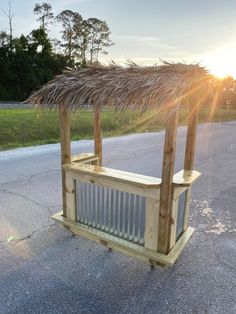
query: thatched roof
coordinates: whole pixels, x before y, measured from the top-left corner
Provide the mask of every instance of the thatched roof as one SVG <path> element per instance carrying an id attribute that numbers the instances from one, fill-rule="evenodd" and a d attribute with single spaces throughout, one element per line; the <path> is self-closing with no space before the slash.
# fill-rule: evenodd
<path id="1" fill-rule="evenodd" d="M 193 85 L 195 89 L 203 85 L 208 72 L 197 64 L 188 64 L 163 62 L 161 65 L 157 65 L 150 67 L 141 67 L 131 62 L 127 67 L 122 67 L 115 64 L 108 66 L 93 66 L 83 69 L 67 71 L 62 74 L 57 76 L 39 90 L 33 93 L 26 101 L 39 107 L 54 108 L 52 107 L 64 106 L 73 109 L 80 109 L 91 105 L 97 108 L 107 105 L 112 105 L 118 110 L 126 108 L 131 105 L 136 106 L 142 110 L 148 107 L 160 107 L 161 105 L 170 106 L 174 104 L 179 104 L 183 96 L 191 92 Z"/>

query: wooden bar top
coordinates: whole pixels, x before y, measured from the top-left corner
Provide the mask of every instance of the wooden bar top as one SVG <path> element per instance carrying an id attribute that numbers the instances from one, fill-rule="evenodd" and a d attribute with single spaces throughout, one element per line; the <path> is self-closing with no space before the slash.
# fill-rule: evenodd
<path id="1" fill-rule="evenodd" d="M 77 163 L 79 164 L 68 164 L 64 165 L 64 169 L 75 171 L 80 173 L 87 174 L 94 176 L 102 177 L 112 179 L 119 181 L 128 182 L 135 184 L 139 184 L 150 187 L 160 187 L 161 183 L 161 179 L 159 178 L 152 177 L 118 170 L 104 167 L 100 167 L 95 165 L 91 165 L 83 164 Z"/>
<path id="2" fill-rule="evenodd" d="M 72 163 L 70 164 L 65 164 L 62 168 L 69 170 L 98 177 L 113 179 L 117 181 L 128 182 L 132 184 L 140 184 L 144 186 L 151 187 L 161 187 L 161 178 L 152 177 L 124 171 L 99 166 L 80 163 Z M 174 186 L 188 187 L 200 177 L 201 173 L 197 171 L 193 170 L 181 170 L 173 176 L 173 182 Z M 83 161 L 90 158 L 94 156 L 93 154 L 81 154 L 81 157 L 75 161 L 79 160 Z"/>

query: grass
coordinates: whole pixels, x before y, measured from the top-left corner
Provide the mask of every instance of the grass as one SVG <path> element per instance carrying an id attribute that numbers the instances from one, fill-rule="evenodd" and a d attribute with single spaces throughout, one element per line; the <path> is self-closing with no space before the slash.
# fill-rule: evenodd
<path id="1" fill-rule="evenodd" d="M 58 114 L 54 111 L 50 111 L 39 112 L 33 109 L 0 109 L 0 149 L 2 150 L 17 147 L 27 146 L 59 142 L 59 131 Z M 154 112 L 147 112 L 142 115 L 136 111 L 130 110 L 122 113 L 111 111 L 104 111 L 102 119 L 103 127 L 103 137 L 112 136 L 138 132 L 158 131 L 164 128 L 162 117 Z M 72 115 L 72 139 L 75 140 L 93 138 L 93 116 L 92 112 L 82 111 Z M 219 109 L 211 116 L 209 108 L 202 108 L 200 112 L 199 119 L 200 123 L 204 122 L 215 121 L 215 122 L 224 121 L 236 120 L 236 109 L 224 110 L 226 109 Z M 180 112 L 179 121 L 180 124 L 186 124 L 187 111 L 183 108 Z"/>

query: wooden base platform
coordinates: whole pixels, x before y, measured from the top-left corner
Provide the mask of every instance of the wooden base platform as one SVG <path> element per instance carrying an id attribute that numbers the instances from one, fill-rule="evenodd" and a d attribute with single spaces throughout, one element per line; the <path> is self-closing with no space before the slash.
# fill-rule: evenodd
<path id="1" fill-rule="evenodd" d="M 188 241 L 191 237 L 195 229 L 189 226 L 171 250 L 167 255 L 152 251 L 139 245 L 130 242 L 104 232 L 71 220 L 62 216 L 64 212 L 59 212 L 52 216 L 53 219 L 62 225 L 68 227 L 72 232 L 85 238 L 93 240 L 110 248 L 120 252 L 126 255 L 129 255 L 137 257 L 148 262 L 152 265 L 172 266 L 175 262 L 181 253 Z"/>

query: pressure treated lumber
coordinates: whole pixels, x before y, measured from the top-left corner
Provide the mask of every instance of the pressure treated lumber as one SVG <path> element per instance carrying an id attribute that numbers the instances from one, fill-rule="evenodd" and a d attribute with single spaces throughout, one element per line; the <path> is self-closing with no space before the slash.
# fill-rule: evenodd
<path id="1" fill-rule="evenodd" d="M 178 210 L 178 206 L 179 196 L 173 199 L 172 211 L 171 218 L 172 223 L 171 224 L 170 235 L 170 249 L 175 245 L 176 241 L 176 236 L 177 224 Z"/>
<path id="2" fill-rule="evenodd" d="M 193 170 L 182 170 L 180 171 L 174 175 L 173 180 L 173 184 L 176 186 L 186 187 L 190 187 L 201 175 L 201 173 L 197 171 Z"/>
<path id="3" fill-rule="evenodd" d="M 158 247 L 158 238 L 157 236 L 158 232 L 159 212 L 159 200 L 148 198 L 146 198 L 146 207 L 145 228 L 145 248 L 157 251 Z"/>
<path id="4" fill-rule="evenodd" d="M 172 266 L 175 262 L 181 253 L 194 232 L 194 228 L 188 227 L 187 229 L 180 238 L 171 250 L 167 255 L 156 252 L 141 246 L 120 238 L 113 235 L 108 234 L 104 232 L 71 220 L 67 218 L 62 216 L 62 211 L 52 216 L 53 219 L 62 225 L 69 227 L 72 232 L 78 235 L 88 239 L 93 240 L 110 248 L 117 251 L 127 255 L 134 256 L 149 263 L 151 259 L 152 260 L 159 264 L 170 266 Z"/>
<path id="5" fill-rule="evenodd" d="M 183 230 L 186 230 L 188 226 L 189 220 L 189 213 L 190 207 L 191 191 L 191 187 L 187 189 L 187 191 L 185 203 L 185 210 L 184 217 Z"/>
<path id="6" fill-rule="evenodd" d="M 93 153 L 83 153 L 76 155 L 72 155 L 71 160 L 72 163 L 91 163 L 96 161 L 100 158 L 98 156 Z"/>
<path id="7" fill-rule="evenodd" d="M 107 187 L 117 190 L 131 193 L 139 195 L 150 198 L 159 199 L 160 191 L 161 179 L 122 171 L 117 170 L 93 165 L 82 164 L 78 163 L 79 164 L 67 164 L 63 166 L 64 170 L 71 171 L 72 175 L 75 180 L 81 181 Z"/>
<path id="8" fill-rule="evenodd" d="M 160 194 L 160 202 L 159 223 L 158 246 L 158 251 L 164 254 L 168 254 L 170 247 L 170 233 L 172 220 L 171 217 L 173 205 L 173 182 L 174 166 L 176 146 L 176 139 L 178 116 L 178 112 L 177 109 L 168 121 L 165 134 L 164 149 L 163 157 L 162 174 L 162 180 Z"/>
<path id="9" fill-rule="evenodd" d="M 188 123 L 187 130 L 186 147 L 185 152 L 184 169 L 187 170 L 192 170 L 194 165 L 195 150 L 196 144 L 197 124 L 199 108 L 199 106 L 194 106 L 196 107 L 190 107 L 189 110 Z"/>
<path id="10" fill-rule="evenodd" d="M 102 138 L 101 121 L 101 110 L 97 109 L 95 109 L 94 112 L 94 153 L 99 157 L 99 161 L 98 165 L 101 166 L 102 166 Z"/>
<path id="11" fill-rule="evenodd" d="M 76 188 L 75 181 L 73 178 L 72 174 L 70 171 L 66 171 L 66 210 L 67 218 L 72 219 L 70 220 L 76 221 L 76 195 L 75 197 L 76 192 Z"/>
<path id="12" fill-rule="evenodd" d="M 64 165 L 64 169 L 72 170 L 73 171 L 86 174 L 90 174 L 94 176 L 110 178 L 121 181 L 123 180 L 126 182 L 135 183 L 151 187 L 160 187 L 161 183 L 161 179 L 159 178 L 148 176 L 138 174 L 119 170 L 114 169 L 110 168 L 102 167 L 94 165 L 83 164 L 77 163 L 79 164 L 68 164 Z"/>
<path id="13" fill-rule="evenodd" d="M 69 110 L 62 107 L 60 107 L 59 110 L 60 133 L 61 145 L 61 163 L 62 167 L 61 171 L 62 175 L 62 192 L 63 210 L 63 214 L 66 218 L 67 216 L 66 201 L 66 185 L 65 170 L 63 169 L 63 165 L 71 162 L 71 149 L 70 128 L 70 112 Z"/>
<path id="14" fill-rule="evenodd" d="M 188 122 L 187 130 L 186 145 L 185 152 L 184 169 L 184 173 L 192 173 L 193 176 L 194 174 L 194 170 L 193 172 L 194 165 L 195 151 L 196 147 L 197 125 L 199 110 L 199 105 L 200 100 L 198 100 L 195 96 L 196 100 L 196 103 L 194 107 L 192 106 L 189 107 L 189 111 Z M 186 230 L 188 226 L 189 214 L 189 210 L 191 194 L 191 188 L 189 188 L 187 192 L 185 206 L 184 221 L 183 230 Z M 196 175 L 196 170 L 195 173 Z"/>

